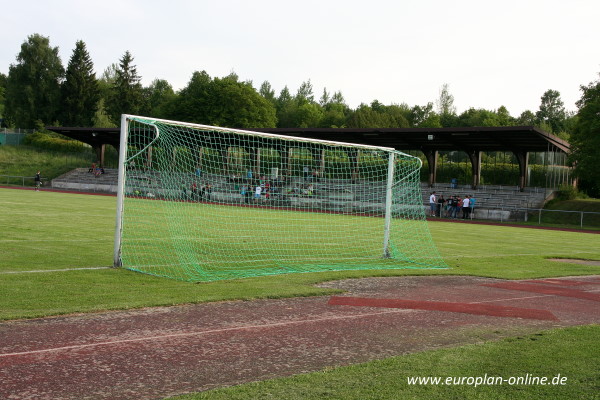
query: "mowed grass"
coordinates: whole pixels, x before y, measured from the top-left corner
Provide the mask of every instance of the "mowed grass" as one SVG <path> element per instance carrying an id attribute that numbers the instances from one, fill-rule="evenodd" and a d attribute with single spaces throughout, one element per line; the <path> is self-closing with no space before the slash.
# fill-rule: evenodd
<path id="1" fill-rule="evenodd" d="M 550 257 L 589 259 L 600 260 L 600 236 L 595 234 L 438 222 L 430 222 L 429 227 L 438 248 L 450 269 L 367 270 L 290 274 L 196 284 L 154 277 L 125 270 L 108 268 L 112 265 L 116 197 L 58 193 L 43 191 L 0 189 L 0 224 L 2 231 L 0 244 L 0 320 L 28 318 L 62 314 L 225 300 L 324 295 L 334 291 L 313 287 L 315 283 L 327 280 L 376 276 L 439 274 L 472 275 L 514 279 L 599 274 L 600 267 L 550 261 Z"/>
<path id="2" fill-rule="evenodd" d="M 112 262 L 116 199 L 111 197 L 0 189 L 0 227 L 0 320 L 27 318 L 61 314 L 223 300 L 323 295 L 333 291 L 313 287 L 315 282 L 334 279 L 413 274 L 461 274 L 513 279 L 600 274 L 600 267 L 548 261 L 549 257 L 588 259 L 600 260 L 600 236 L 594 234 L 440 222 L 430 222 L 429 227 L 440 252 L 451 269 L 415 269 L 372 271 L 352 271 L 292 274 L 196 284 L 150 276 L 121 269 L 110 269 Z M 368 363 L 185 396 L 181 399 L 423 399 L 541 399 L 597 398 L 600 387 L 598 369 L 600 348 L 597 344 L 600 326 L 589 326 L 552 330 L 500 341 L 406 355 Z M 552 379 L 558 375 L 568 378 L 563 386 L 503 385 L 486 386 L 408 385 L 406 378 L 420 376 L 459 377 L 480 377 L 486 375 L 506 378 L 530 375 Z"/>
<path id="3" fill-rule="evenodd" d="M 598 370 L 600 351 L 598 344 L 599 326 L 581 326 L 547 331 L 492 342 L 410 354 L 362 364 L 331 369 L 318 372 L 218 389 L 172 398 L 179 400 L 235 400 L 258 399 L 318 400 L 435 399 L 523 400 L 542 399 L 599 399 L 600 377 Z M 443 383 L 409 384 L 408 378 L 440 377 Z M 542 377 L 547 379 L 547 385 L 539 384 Z M 479 384 L 475 386 L 476 378 L 480 379 Z"/>
<path id="4" fill-rule="evenodd" d="M 414 267 L 445 267 L 432 241 L 425 220 L 394 219 L 390 231 L 390 241 L 396 251 L 395 257 L 383 259 L 384 218 L 379 217 L 285 210 L 265 207 L 243 207 L 210 203 L 161 201 L 127 198 L 124 207 L 122 265 L 153 274 L 185 280 L 207 281 L 295 272 L 310 272 L 328 270 L 371 269 L 375 268 L 388 269 Z"/>

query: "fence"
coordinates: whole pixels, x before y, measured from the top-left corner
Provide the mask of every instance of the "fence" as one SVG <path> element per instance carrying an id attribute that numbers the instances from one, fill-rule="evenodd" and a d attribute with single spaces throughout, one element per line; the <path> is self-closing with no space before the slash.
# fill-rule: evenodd
<path id="1" fill-rule="evenodd" d="M 0 175 L 0 185 L 13 186 L 31 187 L 35 186 L 35 176 L 20 176 L 4 175 Z M 41 180 L 43 185 L 47 184 L 47 179 L 42 177 Z"/>
<path id="2" fill-rule="evenodd" d="M 500 222 L 523 222 L 534 225 L 555 225 L 567 227 L 591 228 L 594 229 L 600 228 L 600 212 L 579 211 L 557 210 L 535 208 L 501 207 L 500 208 L 490 209 L 480 208 L 475 210 L 473 218 L 488 220 L 496 220 Z"/>
<path id="3" fill-rule="evenodd" d="M 0 131 L 0 145 L 18 145 L 22 144 L 27 133 L 22 130 L 18 130 L 22 132 L 8 132 L 4 129 Z"/>

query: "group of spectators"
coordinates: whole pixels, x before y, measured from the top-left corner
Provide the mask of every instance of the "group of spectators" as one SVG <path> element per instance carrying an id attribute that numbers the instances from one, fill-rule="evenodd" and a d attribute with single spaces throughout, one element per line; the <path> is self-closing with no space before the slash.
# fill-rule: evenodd
<path id="1" fill-rule="evenodd" d="M 248 170 L 247 181 L 241 185 L 240 192 L 246 204 L 251 203 L 252 199 L 256 202 L 267 201 L 273 197 L 280 194 L 280 188 L 284 183 L 283 179 L 278 178 L 274 179 L 267 179 L 264 175 L 258 178 L 259 179 L 252 178 L 252 172 Z"/>
<path id="2" fill-rule="evenodd" d="M 467 219 L 472 218 L 472 214 L 475 207 L 476 199 L 471 195 L 466 195 L 464 198 L 454 195 L 446 199 L 441 194 L 438 196 L 435 191 L 430 194 L 429 200 L 430 208 L 430 215 L 434 217 L 458 219 L 458 218 Z"/>
<path id="3" fill-rule="evenodd" d="M 92 163 L 89 169 L 88 168 L 88 173 L 93 173 L 96 178 L 105 173 L 105 172 L 104 168 L 100 165 L 96 163 Z"/>
<path id="4" fill-rule="evenodd" d="M 194 201 L 201 200 L 210 200 L 212 191 L 212 185 L 208 184 L 199 185 L 195 180 L 191 185 L 190 190 L 189 198 Z M 185 187 L 183 188 L 184 199 L 188 197 L 188 195 Z"/>

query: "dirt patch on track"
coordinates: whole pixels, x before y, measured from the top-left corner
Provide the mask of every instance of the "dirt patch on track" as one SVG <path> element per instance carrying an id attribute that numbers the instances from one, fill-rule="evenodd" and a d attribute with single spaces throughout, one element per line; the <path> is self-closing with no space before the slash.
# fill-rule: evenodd
<path id="1" fill-rule="evenodd" d="M 545 280 L 530 280 L 525 284 L 552 288 L 563 287 L 571 291 L 531 292 L 487 286 L 507 281 L 486 278 L 434 276 L 374 278 L 329 282 L 319 286 L 345 289 L 347 294 L 334 297 L 338 303 L 327 297 L 229 302 L 82 315 L 0 323 L 0 399 L 159 399 L 173 395 L 357 363 L 434 348 L 452 346 L 530 333 L 559 326 L 600 323 L 598 303 L 587 298 L 562 296 L 573 290 L 590 294 L 598 289 L 598 277 L 583 277 Z M 529 310 L 523 315 L 494 315 L 498 310 Z M 356 304 L 340 304 L 352 299 L 360 299 Z"/>

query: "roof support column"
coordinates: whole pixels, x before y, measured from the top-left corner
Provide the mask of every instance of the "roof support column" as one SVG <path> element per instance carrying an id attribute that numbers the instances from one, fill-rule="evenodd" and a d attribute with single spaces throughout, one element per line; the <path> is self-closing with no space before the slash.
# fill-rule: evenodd
<path id="1" fill-rule="evenodd" d="M 467 154 L 471 162 L 472 174 L 472 186 L 471 184 L 472 189 L 477 189 L 480 183 L 481 167 L 481 158 L 482 152 L 477 150 L 473 150 L 471 151 L 467 151 Z"/>
<path id="2" fill-rule="evenodd" d="M 152 169 L 153 155 L 153 147 L 151 146 L 149 146 L 147 152 L 147 158 L 146 165 L 148 169 Z"/>
<path id="3" fill-rule="evenodd" d="M 520 191 L 524 191 L 527 181 L 528 163 L 528 159 L 529 153 L 526 151 L 513 151 L 516 157 L 519 164 L 520 175 L 519 182 L 519 187 Z"/>
<path id="4" fill-rule="evenodd" d="M 352 171 L 352 183 L 356 183 L 356 182 L 359 178 L 359 167 L 358 167 L 360 160 L 361 153 L 360 150 L 352 150 L 348 152 L 348 155 L 350 160 Z"/>
<path id="5" fill-rule="evenodd" d="M 104 167 L 105 148 L 105 144 L 101 144 L 93 147 L 95 151 L 96 155 L 96 161 L 100 164 L 98 165 Z"/>
<path id="6" fill-rule="evenodd" d="M 438 156 L 439 152 L 436 150 L 429 149 L 425 150 L 422 150 L 427 159 L 428 163 L 429 173 L 429 186 L 432 187 L 436 182 L 437 166 Z"/>

